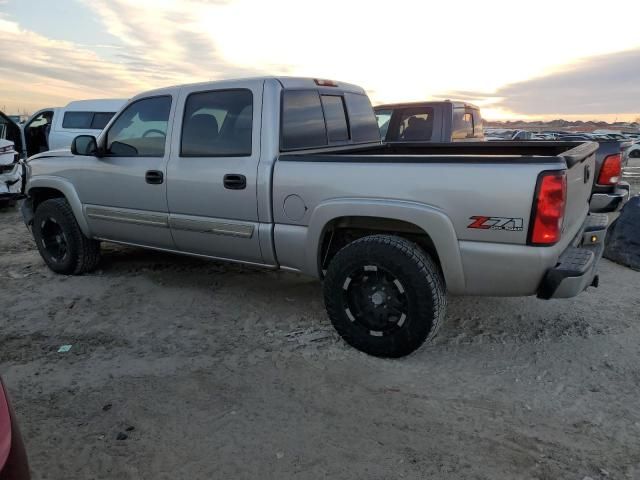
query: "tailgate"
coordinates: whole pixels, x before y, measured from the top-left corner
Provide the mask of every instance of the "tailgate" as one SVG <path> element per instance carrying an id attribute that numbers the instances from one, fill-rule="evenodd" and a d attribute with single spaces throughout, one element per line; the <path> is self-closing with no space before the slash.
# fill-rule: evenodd
<path id="1" fill-rule="evenodd" d="M 598 144 L 594 142 L 588 142 L 568 151 L 563 156 L 567 164 L 567 201 L 564 220 L 563 234 L 575 232 L 580 228 L 584 221 L 589 209 L 589 201 L 591 196 L 595 173 L 595 153 L 598 148 Z"/>

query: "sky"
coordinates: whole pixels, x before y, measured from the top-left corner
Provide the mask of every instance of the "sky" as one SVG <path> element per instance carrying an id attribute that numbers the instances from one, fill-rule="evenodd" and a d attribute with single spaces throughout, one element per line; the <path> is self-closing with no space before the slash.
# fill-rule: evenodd
<path id="1" fill-rule="evenodd" d="M 565 119 L 628 121 L 640 118 L 640 1 L 542 0 L 527 3 L 501 0 L 466 1 L 384 0 L 0 0 L 0 108 L 7 113 L 33 112 L 39 108 L 61 106 L 73 100 L 96 98 L 126 98 L 153 88 L 184 83 L 264 75 L 286 75 L 336 79 L 358 84 L 366 89 L 374 104 L 449 98 L 469 101 L 481 105 L 485 119 Z"/>

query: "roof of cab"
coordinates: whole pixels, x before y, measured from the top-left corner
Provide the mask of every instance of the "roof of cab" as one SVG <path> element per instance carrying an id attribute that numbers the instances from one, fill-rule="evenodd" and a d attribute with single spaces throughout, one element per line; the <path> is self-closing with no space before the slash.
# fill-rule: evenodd
<path id="1" fill-rule="evenodd" d="M 316 81 L 325 79 L 318 78 L 304 77 L 270 76 L 261 76 L 259 77 L 250 77 L 242 78 L 224 79 L 213 81 L 184 84 L 170 86 L 143 92 L 135 96 L 134 99 L 151 95 L 167 94 L 178 88 L 189 87 L 202 87 L 215 89 L 218 85 L 227 87 L 232 82 L 247 81 L 274 80 L 281 84 L 284 89 L 303 89 L 322 88 L 330 89 L 335 88 L 341 91 L 362 94 L 366 94 L 365 90 L 361 87 L 353 84 L 339 81 L 332 81 L 336 86 L 322 86 L 317 84 Z"/>
<path id="2" fill-rule="evenodd" d="M 469 108 L 479 110 L 479 107 L 473 104 L 462 101 L 458 101 L 445 100 L 441 101 L 431 101 L 409 102 L 394 103 L 377 105 L 373 109 L 392 108 L 400 108 L 423 107 L 429 107 L 445 105 L 452 105 L 453 108 Z"/>

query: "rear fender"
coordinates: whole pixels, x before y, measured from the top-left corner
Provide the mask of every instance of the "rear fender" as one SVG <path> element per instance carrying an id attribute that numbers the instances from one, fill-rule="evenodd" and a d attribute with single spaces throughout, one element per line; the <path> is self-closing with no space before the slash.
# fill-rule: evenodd
<path id="1" fill-rule="evenodd" d="M 448 291 L 454 294 L 463 292 L 465 286 L 464 275 L 457 237 L 452 223 L 445 213 L 439 209 L 422 203 L 382 199 L 358 198 L 343 198 L 326 201 L 316 207 L 311 215 L 307 232 L 306 272 L 320 278 L 322 274 L 319 258 L 322 239 L 327 225 L 334 219 L 351 216 L 385 218 L 407 222 L 416 225 L 431 237 L 439 258 L 447 286 Z"/>

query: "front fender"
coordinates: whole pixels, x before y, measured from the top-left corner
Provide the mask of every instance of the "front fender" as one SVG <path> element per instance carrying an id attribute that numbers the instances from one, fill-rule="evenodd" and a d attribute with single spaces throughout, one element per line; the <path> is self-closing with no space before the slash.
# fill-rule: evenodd
<path id="1" fill-rule="evenodd" d="M 415 225 L 427 233 L 431 238 L 438 254 L 448 290 L 454 294 L 463 292 L 465 287 L 465 281 L 458 241 L 452 222 L 442 210 L 420 203 L 396 200 L 361 198 L 340 198 L 326 201 L 318 205 L 311 214 L 307 231 L 306 271 L 315 276 L 321 277 L 321 268 L 318 258 L 318 254 L 325 229 L 329 222 L 341 217 L 354 216 L 362 216 L 385 218 L 404 221 Z"/>
<path id="2" fill-rule="evenodd" d="M 32 177 L 27 181 L 25 193 L 29 195 L 32 190 L 38 188 L 46 188 L 60 191 L 64 196 L 71 207 L 77 222 L 84 235 L 91 238 L 91 233 L 85 217 L 83 213 L 82 204 L 76 191 L 72 183 L 62 177 L 43 175 L 42 176 Z"/>

